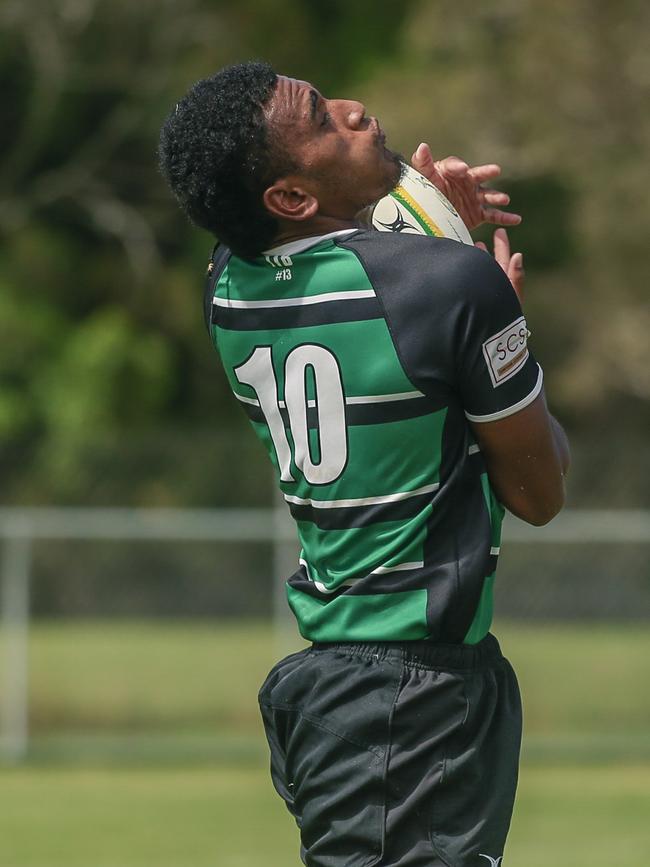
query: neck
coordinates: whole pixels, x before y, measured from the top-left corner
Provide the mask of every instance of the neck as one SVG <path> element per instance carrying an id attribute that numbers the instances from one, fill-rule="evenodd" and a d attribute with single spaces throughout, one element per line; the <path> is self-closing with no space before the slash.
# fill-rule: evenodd
<path id="1" fill-rule="evenodd" d="M 323 235 L 342 230 L 358 228 L 358 223 L 355 219 L 347 220 L 322 216 L 317 216 L 311 220 L 305 221 L 280 221 L 280 228 L 271 245 L 275 247 L 305 238 L 319 235 Z"/>

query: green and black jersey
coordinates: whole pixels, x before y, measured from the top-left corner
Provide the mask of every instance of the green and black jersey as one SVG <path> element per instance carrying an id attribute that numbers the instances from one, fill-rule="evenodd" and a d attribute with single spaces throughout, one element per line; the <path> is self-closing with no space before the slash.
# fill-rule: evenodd
<path id="1" fill-rule="evenodd" d="M 484 462 L 468 421 L 490 421 L 510 415 L 530 403 L 542 390 L 542 374 L 527 347 L 527 328 L 516 294 L 500 267 L 486 253 L 451 240 L 412 235 L 350 230 L 287 244 L 249 262 L 217 249 L 208 290 L 210 330 L 234 393 L 270 455 L 284 499 L 295 521 L 302 549 L 297 571 L 287 581 L 288 600 L 304 637 L 314 641 L 381 641 L 426 640 L 449 643 L 477 643 L 488 632 L 492 614 L 492 594 L 503 510 L 490 487 Z"/>

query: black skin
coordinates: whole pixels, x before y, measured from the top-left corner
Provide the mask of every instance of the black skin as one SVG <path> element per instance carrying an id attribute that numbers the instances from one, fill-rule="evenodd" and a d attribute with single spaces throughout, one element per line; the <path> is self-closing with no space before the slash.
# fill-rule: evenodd
<path id="1" fill-rule="evenodd" d="M 385 138 L 376 118 L 367 117 L 363 104 L 351 100 L 325 99 L 310 83 L 280 76 L 264 111 L 269 132 L 290 155 L 297 168 L 271 184 L 263 194 L 264 206 L 279 223 L 274 245 L 355 226 L 358 212 L 388 193 L 398 182 L 403 162 L 399 155 L 385 147 Z M 564 478 L 569 466 L 568 446 L 563 430 L 548 411 L 543 391 L 528 407 L 502 420 L 471 424 L 487 463 L 490 480 L 501 501 L 515 515 L 534 525 L 545 524 L 561 510 L 565 496 Z M 508 247 L 507 262 L 500 262 L 508 274 L 510 264 L 521 269 L 520 261 L 511 261 Z"/>
<path id="2" fill-rule="evenodd" d="M 367 116 L 365 108 L 360 102 L 344 99 L 326 99 L 308 82 L 279 76 L 274 92 L 264 110 L 270 137 L 289 153 L 297 169 L 281 177 L 265 190 L 263 197 L 265 208 L 278 220 L 278 231 L 274 243 L 278 244 L 304 237 L 354 227 L 357 214 L 364 208 L 381 198 L 397 185 L 402 172 L 403 157 L 385 147 L 385 136 L 376 118 Z"/>
<path id="3" fill-rule="evenodd" d="M 376 119 L 367 116 L 363 104 L 352 100 L 326 99 L 311 84 L 277 75 L 267 64 L 253 62 L 227 68 L 195 84 L 171 112 L 163 127 L 159 151 L 161 168 L 185 213 L 198 225 L 215 234 L 238 255 L 251 258 L 270 247 L 296 239 L 356 226 L 356 213 L 389 192 L 398 182 L 403 164 L 399 155 L 385 147 L 384 135 Z M 562 507 L 569 456 L 565 434 L 548 412 L 543 393 L 526 408 L 500 421 L 471 423 L 487 463 L 490 479 L 501 501 L 512 512 L 532 524 L 546 523 Z M 484 188 L 482 184 L 497 177 L 501 169 L 495 164 L 471 167 L 454 156 L 436 162 L 423 142 L 413 156 L 413 165 L 449 197 L 470 229 L 486 220 L 502 226 L 517 224 L 521 217 L 495 208 L 508 203 L 508 195 Z M 522 298 L 523 270 L 520 253 L 512 257 L 501 234 L 495 238 L 495 255 Z"/>

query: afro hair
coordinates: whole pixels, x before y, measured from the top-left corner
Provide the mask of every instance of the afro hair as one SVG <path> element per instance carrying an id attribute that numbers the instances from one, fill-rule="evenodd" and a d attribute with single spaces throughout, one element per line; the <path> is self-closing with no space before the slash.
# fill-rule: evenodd
<path id="1" fill-rule="evenodd" d="M 224 68 L 212 76 L 196 82 L 170 113 L 162 127 L 158 151 L 160 168 L 182 209 L 194 224 L 211 232 L 238 256 L 251 259 L 268 247 L 277 233 L 277 222 L 264 207 L 262 197 L 264 190 L 278 178 L 292 170 L 295 164 L 269 136 L 263 111 L 275 88 L 278 76 L 267 63 L 247 62 Z"/>

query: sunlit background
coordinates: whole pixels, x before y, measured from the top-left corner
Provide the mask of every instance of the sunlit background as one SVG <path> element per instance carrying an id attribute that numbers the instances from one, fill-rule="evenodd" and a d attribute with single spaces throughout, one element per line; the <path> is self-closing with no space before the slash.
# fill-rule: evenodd
<path id="1" fill-rule="evenodd" d="M 496 593 L 496 632 L 520 676 L 527 716 L 520 792 L 505 864 L 533 867 L 644 867 L 650 863 L 650 448 L 650 321 L 648 251 L 650 228 L 650 6 L 637 0 L 522 0 L 384 3 L 370 0 L 138 0 L 2 0 L 0 7 L 0 539 L 1 549 L 0 866 L 7 867 L 281 867 L 298 863 L 296 828 L 270 787 L 256 691 L 275 658 L 301 644 L 281 597 L 280 578 L 294 567 L 292 532 L 275 506 L 268 460 L 230 394 L 202 320 L 203 275 L 213 241 L 183 220 L 158 173 L 155 153 L 161 120 L 192 82 L 229 63 L 261 56 L 283 73 L 313 81 L 325 95 L 357 97 L 379 118 L 392 146 L 409 156 L 423 139 L 439 158 L 455 152 L 470 162 L 501 162 L 512 205 L 525 219 L 510 237 L 527 266 L 526 311 L 551 406 L 570 434 L 573 456 L 567 511 L 542 531 L 508 522 Z"/>

